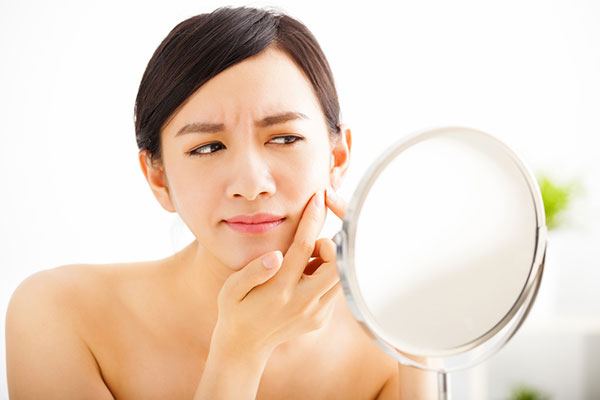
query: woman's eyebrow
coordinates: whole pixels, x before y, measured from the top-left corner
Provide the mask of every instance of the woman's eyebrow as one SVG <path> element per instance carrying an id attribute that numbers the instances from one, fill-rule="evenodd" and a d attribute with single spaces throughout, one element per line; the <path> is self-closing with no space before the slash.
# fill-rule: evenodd
<path id="1" fill-rule="evenodd" d="M 294 120 L 302 119 L 306 120 L 309 119 L 305 114 L 293 111 L 288 111 L 272 115 L 255 122 L 255 126 L 262 128 Z M 195 122 L 183 126 L 177 133 L 175 137 L 189 133 L 217 133 L 225 130 L 225 125 L 222 123 L 213 123 Z"/>
<path id="2" fill-rule="evenodd" d="M 284 112 L 269 116 L 266 117 L 261 120 L 256 122 L 255 125 L 258 127 L 266 127 L 286 122 L 291 120 L 304 119 L 309 119 L 305 114 L 298 112 L 289 111 L 291 112 Z"/>

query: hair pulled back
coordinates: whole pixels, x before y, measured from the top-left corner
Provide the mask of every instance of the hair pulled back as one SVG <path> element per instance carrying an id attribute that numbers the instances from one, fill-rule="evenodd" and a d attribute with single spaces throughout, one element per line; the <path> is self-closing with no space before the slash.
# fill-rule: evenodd
<path id="1" fill-rule="evenodd" d="M 161 142 L 160 138 L 162 127 L 167 123 L 178 108 L 197 90 L 209 80 L 227 68 L 272 46 L 290 56 L 307 77 L 312 86 L 325 117 L 330 138 L 339 134 L 339 120 L 340 108 L 332 74 L 326 58 L 314 36 L 302 23 L 278 11 L 245 7 L 221 7 L 210 13 L 197 15 L 178 23 L 160 44 L 149 61 L 141 81 L 135 102 L 134 117 L 136 139 L 139 150 L 147 149 L 153 162 L 162 162 Z"/>

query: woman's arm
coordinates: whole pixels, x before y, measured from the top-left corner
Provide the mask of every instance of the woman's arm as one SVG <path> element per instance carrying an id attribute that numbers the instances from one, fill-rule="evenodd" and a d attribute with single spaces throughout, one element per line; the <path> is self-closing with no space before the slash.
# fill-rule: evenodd
<path id="1" fill-rule="evenodd" d="M 213 335 L 208 356 L 201 379 L 194 395 L 194 400 L 215 399 L 225 400 L 230 399 L 234 400 L 255 399 L 260 381 L 270 353 L 252 353 L 232 352 L 232 347 L 219 342 L 219 333 Z"/>
<path id="2" fill-rule="evenodd" d="M 6 340 L 7 378 L 9 397 L 14 400 L 33 399 L 88 399 L 107 400 L 114 398 L 102 379 L 98 365 L 87 345 L 77 334 L 69 313 L 72 303 L 61 286 L 60 272 L 55 269 L 39 272 L 27 278 L 17 287 L 10 300 L 6 315 Z"/>

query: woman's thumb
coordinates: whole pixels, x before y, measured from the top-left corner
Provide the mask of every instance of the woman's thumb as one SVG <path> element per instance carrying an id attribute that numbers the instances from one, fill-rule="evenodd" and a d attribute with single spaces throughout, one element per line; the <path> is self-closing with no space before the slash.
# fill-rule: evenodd
<path id="1" fill-rule="evenodd" d="M 278 268 L 281 264 L 283 257 L 281 251 L 277 250 L 276 251 L 269 253 L 261 258 L 264 269 L 265 268 L 268 270 L 272 270 Z"/>
<path id="2" fill-rule="evenodd" d="M 253 260 L 240 270 L 231 275 L 226 282 L 227 290 L 233 298 L 239 301 L 243 299 L 253 288 L 268 281 L 277 271 L 282 264 L 283 258 L 281 251 L 277 250 L 261 256 Z"/>

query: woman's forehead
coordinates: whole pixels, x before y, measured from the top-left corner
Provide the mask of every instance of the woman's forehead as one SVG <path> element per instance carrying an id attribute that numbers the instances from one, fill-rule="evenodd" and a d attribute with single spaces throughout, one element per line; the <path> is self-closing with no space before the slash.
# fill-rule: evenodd
<path id="1" fill-rule="evenodd" d="M 190 96 L 169 124 L 171 128 L 199 120 L 214 123 L 235 124 L 241 121 L 259 121 L 271 116 L 289 112 L 298 113 L 306 116 L 308 120 L 319 119 L 320 107 L 310 82 L 289 56 L 280 51 L 268 49 L 225 70 L 211 79 Z"/>

